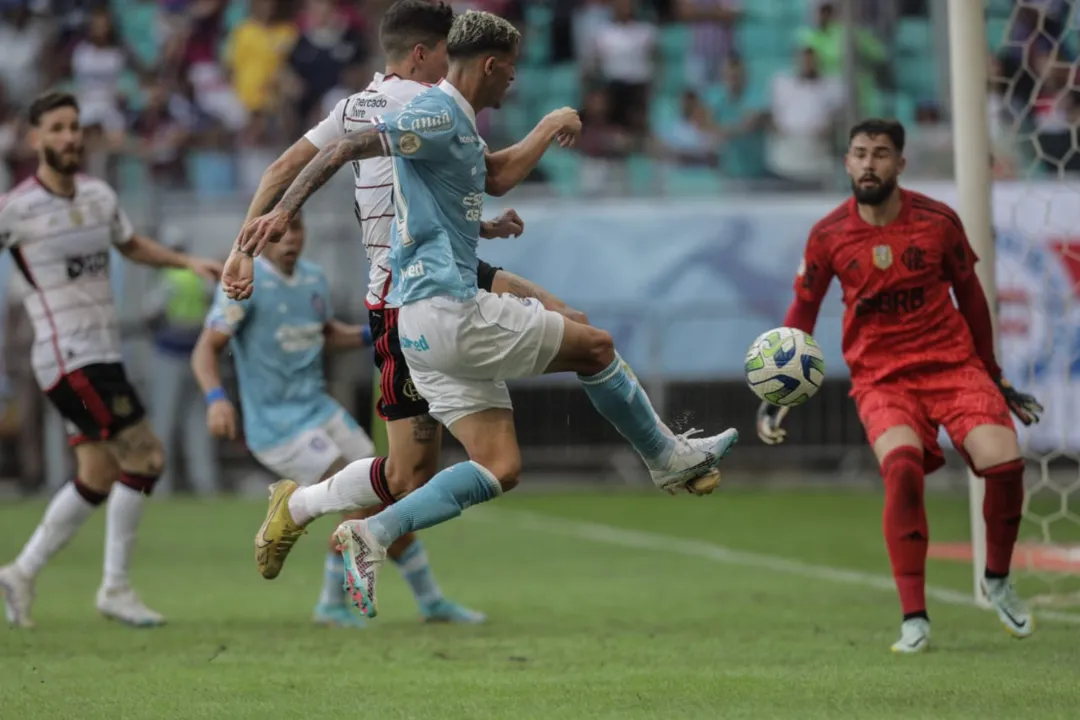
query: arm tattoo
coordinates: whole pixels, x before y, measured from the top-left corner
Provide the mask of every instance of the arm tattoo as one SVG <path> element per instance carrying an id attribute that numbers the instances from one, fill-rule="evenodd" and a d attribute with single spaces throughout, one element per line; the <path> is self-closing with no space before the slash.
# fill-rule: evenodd
<path id="1" fill-rule="evenodd" d="M 520 298 L 532 298 L 543 299 L 545 293 L 540 287 L 516 275 L 511 275 L 507 282 L 510 293 Z"/>
<path id="2" fill-rule="evenodd" d="M 346 163 L 385 155 L 383 144 L 377 129 L 369 128 L 364 130 L 347 134 L 325 146 L 300 173 L 285 193 L 276 207 L 292 216 L 298 212 L 308 198 L 326 183 Z"/>

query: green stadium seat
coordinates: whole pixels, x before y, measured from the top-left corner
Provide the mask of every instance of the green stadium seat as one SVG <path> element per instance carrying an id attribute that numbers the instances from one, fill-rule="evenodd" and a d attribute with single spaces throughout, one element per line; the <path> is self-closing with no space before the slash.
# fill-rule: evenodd
<path id="1" fill-rule="evenodd" d="M 739 25 L 736 30 L 737 44 L 744 57 L 754 57 L 760 55 L 789 55 L 793 48 L 792 37 L 792 27 L 785 24 L 781 25 L 760 23 L 747 20 Z"/>
<path id="2" fill-rule="evenodd" d="M 987 38 L 989 46 L 994 49 L 1000 48 L 1005 42 L 1009 24 L 1009 19 L 997 19 L 991 18 L 987 20 Z"/>
<path id="3" fill-rule="evenodd" d="M 919 55 L 932 52 L 933 44 L 932 30 L 929 21 L 917 18 L 901 18 L 898 23 L 894 39 L 897 52 L 902 54 Z"/>
<path id="4" fill-rule="evenodd" d="M 695 168 L 665 167 L 662 171 L 664 179 L 663 186 L 665 194 L 672 196 L 716 196 L 722 192 L 722 182 L 718 170 L 713 168 Z"/>
<path id="5" fill-rule="evenodd" d="M 635 196 L 655 194 L 657 188 L 657 180 L 655 163 L 652 159 L 644 155 L 633 155 L 627 159 L 626 167 L 629 183 L 630 193 Z"/>
<path id="6" fill-rule="evenodd" d="M 931 56 L 901 58 L 894 65 L 898 90 L 919 101 L 938 98 L 938 76 L 940 69 L 936 59 Z"/>
<path id="7" fill-rule="evenodd" d="M 545 72 L 547 79 L 547 97 L 548 103 L 552 108 L 565 106 L 580 107 L 581 99 L 581 87 L 579 69 L 576 64 L 568 63 L 548 68 Z"/>
<path id="8" fill-rule="evenodd" d="M 552 182 L 558 195 L 562 197 L 572 197 L 578 193 L 580 186 L 581 164 L 582 160 L 580 155 L 576 152 L 553 147 L 541 159 L 540 167 L 548 176 Z"/>
<path id="9" fill-rule="evenodd" d="M 666 61 L 675 61 L 683 64 L 691 41 L 691 27 L 687 24 L 678 23 L 662 27 L 660 34 L 660 49 L 662 58 Z"/>

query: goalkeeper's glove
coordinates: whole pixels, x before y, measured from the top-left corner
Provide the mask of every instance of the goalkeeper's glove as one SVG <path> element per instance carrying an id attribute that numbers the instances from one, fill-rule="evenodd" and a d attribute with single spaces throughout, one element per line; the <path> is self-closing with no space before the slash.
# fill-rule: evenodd
<path id="1" fill-rule="evenodd" d="M 782 443 L 786 436 L 786 431 L 780 427 L 790 408 L 775 405 L 763 401 L 757 412 L 757 432 L 760 439 L 768 445 L 774 445 Z"/>
<path id="2" fill-rule="evenodd" d="M 1033 395 L 1021 392 L 1016 389 L 1003 377 L 999 377 L 996 381 L 1011 411 L 1023 425 L 1028 426 L 1038 423 L 1040 419 L 1040 414 L 1044 412 L 1044 408 Z"/>

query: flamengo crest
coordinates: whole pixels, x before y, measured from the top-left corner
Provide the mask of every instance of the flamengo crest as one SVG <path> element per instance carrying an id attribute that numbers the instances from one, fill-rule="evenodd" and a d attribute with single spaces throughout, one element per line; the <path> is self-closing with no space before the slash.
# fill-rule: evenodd
<path id="1" fill-rule="evenodd" d="M 891 247 L 887 245 L 880 245 L 873 248 L 873 262 L 874 266 L 881 270 L 887 269 L 892 265 L 893 257 Z"/>

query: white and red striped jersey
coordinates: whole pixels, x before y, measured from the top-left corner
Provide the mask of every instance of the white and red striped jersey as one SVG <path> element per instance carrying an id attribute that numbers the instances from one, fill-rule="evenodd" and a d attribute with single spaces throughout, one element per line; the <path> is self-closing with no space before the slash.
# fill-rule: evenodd
<path id="1" fill-rule="evenodd" d="M 355 178 L 355 213 L 361 225 L 362 236 L 369 267 L 369 286 L 365 301 L 368 309 L 379 309 L 386 306 L 386 297 L 390 290 L 391 280 L 388 259 L 394 210 L 392 193 L 393 183 L 392 159 L 388 158 L 377 158 L 353 163 Z M 430 87 L 426 84 L 376 72 L 373 80 L 365 90 L 340 101 L 326 118 L 306 134 L 305 138 L 319 149 L 347 133 L 370 126 L 376 116 L 401 110 L 415 97 Z"/>
<path id="2" fill-rule="evenodd" d="M 64 197 L 54 194 L 35 179 L 28 179 L 0 199 L 0 248 L 10 249 L 16 267 L 30 287 L 23 301 L 33 326 L 35 338 L 30 359 L 41 388 L 48 390 L 66 374 L 91 364 L 121 361 L 119 325 L 110 282 L 110 249 L 128 242 L 134 235 L 133 227 L 120 206 L 115 191 L 102 180 L 81 175 L 76 177 L 74 197 Z"/>

